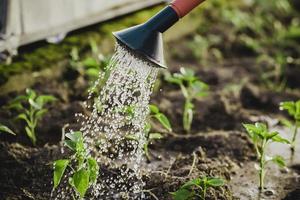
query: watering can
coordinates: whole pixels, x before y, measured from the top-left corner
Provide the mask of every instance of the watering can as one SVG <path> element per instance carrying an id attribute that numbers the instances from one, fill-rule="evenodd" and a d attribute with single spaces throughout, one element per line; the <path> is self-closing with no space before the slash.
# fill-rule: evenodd
<path id="1" fill-rule="evenodd" d="M 121 31 L 115 32 L 113 34 L 119 43 L 140 56 L 145 59 L 153 63 L 158 67 L 167 68 L 164 61 L 163 48 L 163 43 L 162 34 L 177 22 L 181 18 L 183 17 L 200 4 L 206 0 L 174 0 L 167 6 L 154 16 L 144 23 L 136 26 L 131 27 Z"/>

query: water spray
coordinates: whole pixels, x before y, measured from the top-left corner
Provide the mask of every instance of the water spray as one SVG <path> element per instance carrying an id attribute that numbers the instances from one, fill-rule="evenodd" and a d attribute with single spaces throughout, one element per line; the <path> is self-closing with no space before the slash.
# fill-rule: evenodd
<path id="1" fill-rule="evenodd" d="M 163 68 L 167 68 L 165 64 L 163 50 L 163 43 L 162 34 L 177 22 L 181 18 L 183 17 L 200 4 L 206 0 L 174 0 L 167 6 L 154 16 L 145 23 L 116 32 L 113 33 L 119 43 L 124 45 L 130 50 L 144 58 L 149 61 L 155 64 L 155 66 Z"/>

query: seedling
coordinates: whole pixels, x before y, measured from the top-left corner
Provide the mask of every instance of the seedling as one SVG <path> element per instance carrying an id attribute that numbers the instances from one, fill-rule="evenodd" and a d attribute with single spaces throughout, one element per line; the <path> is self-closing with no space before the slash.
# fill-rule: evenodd
<path id="1" fill-rule="evenodd" d="M 84 144 L 84 140 L 83 136 L 81 132 L 77 131 L 77 132 L 66 133 L 66 137 L 69 140 L 65 140 L 65 145 L 74 153 L 68 159 L 56 160 L 54 163 L 54 172 L 53 177 L 54 187 L 52 188 L 56 189 L 60 183 L 68 166 L 71 172 L 71 176 L 68 182 L 81 199 L 84 197 L 89 187 L 91 187 L 97 180 L 99 172 L 99 167 L 97 161 L 92 157 L 90 155 Z"/>
<path id="2" fill-rule="evenodd" d="M 33 144 L 34 145 L 35 145 L 37 140 L 36 136 L 36 132 L 35 130 L 37 125 L 39 121 L 48 111 L 48 110 L 44 108 L 45 104 L 52 102 L 56 100 L 56 98 L 50 95 L 38 95 L 35 91 L 30 89 L 26 89 L 26 94 L 24 95 L 18 96 L 13 100 L 9 103 L 8 108 L 17 110 L 20 114 L 15 118 L 23 120 L 26 122 L 25 130 L 27 135 L 30 139 Z"/>
<path id="3" fill-rule="evenodd" d="M 95 81 L 100 77 L 98 76 L 102 76 L 103 80 L 101 79 L 99 84 L 101 85 L 98 87 L 102 87 L 104 83 L 109 75 L 110 71 L 108 68 L 110 59 L 110 57 L 105 56 L 101 53 L 100 52 L 96 43 L 94 40 L 90 40 L 90 43 L 91 55 L 83 59 L 80 57 L 78 48 L 74 47 L 71 52 L 70 55 L 71 59 L 70 61 L 70 65 L 89 81 L 89 86 L 88 90 L 93 92 L 97 92 L 99 90 L 96 90 L 95 85 Z"/>
<path id="4" fill-rule="evenodd" d="M 203 82 L 197 77 L 195 75 L 194 71 L 190 69 L 181 68 L 179 73 L 174 73 L 173 75 L 167 74 L 165 78 L 168 82 L 179 85 L 181 89 L 182 93 L 185 98 L 185 101 L 183 115 L 183 126 L 185 131 L 189 133 L 191 129 L 191 125 L 193 120 L 194 110 L 194 106 L 193 102 L 195 99 L 207 96 L 209 88 L 208 85 Z"/>
<path id="5" fill-rule="evenodd" d="M 7 133 L 12 135 L 16 135 L 11 129 L 4 125 L 0 124 L 0 134 L 2 132 Z"/>
<path id="6" fill-rule="evenodd" d="M 172 130 L 170 123 L 167 117 L 162 113 L 160 111 L 158 107 L 154 105 L 149 105 L 150 113 L 149 117 L 148 118 L 148 122 L 146 122 L 144 129 L 145 134 L 146 138 L 146 141 L 144 145 L 144 152 L 147 159 L 148 160 L 150 161 L 149 146 L 149 144 L 155 140 L 158 140 L 163 138 L 163 137 L 162 133 L 155 132 L 151 132 L 152 126 L 150 122 L 150 121 L 154 119 L 158 121 L 168 132 L 171 132 Z M 129 139 L 137 141 L 139 141 L 139 139 L 134 135 L 127 135 L 126 138 Z M 128 112 L 129 116 L 132 116 L 133 110 L 132 111 L 133 108 L 131 106 L 129 110 L 128 108 Z"/>
<path id="7" fill-rule="evenodd" d="M 289 144 L 290 142 L 286 139 L 280 136 L 278 132 L 270 132 L 268 129 L 267 125 L 263 123 L 256 123 L 254 124 L 243 124 L 243 125 L 251 139 L 254 144 L 259 161 L 259 165 L 255 165 L 255 167 L 259 172 L 259 190 L 262 190 L 264 187 L 264 181 L 266 173 L 266 165 L 270 162 L 272 162 L 276 164 L 280 167 L 285 167 L 285 163 L 284 158 L 278 155 L 272 157 L 267 155 L 266 154 L 266 150 L 269 144 L 273 142 L 276 142 L 285 144 Z"/>
<path id="8" fill-rule="evenodd" d="M 291 141 L 291 149 L 293 153 L 295 150 L 296 140 L 298 129 L 300 126 L 300 100 L 299 100 L 295 102 L 291 101 L 281 102 L 280 105 L 280 110 L 284 110 L 288 111 L 289 115 L 293 118 L 293 122 L 292 122 L 288 120 L 284 120 L 282 121 L 284 125 L 292 130 L 293 130 L 293 135 Z"/>
<path id="9" fill-rule="evenodd" d="M 214 177 L 204 177 L 202 178 L 198 178 L 191 180 L 187 182 L 182 186 L 176 192 L 172 192 L 171 194 L 173 198 L 173 200 L 192 200 L 196 198 L 201 198 L 199 199 L 205 200 L 207 191 L 208 188 L 213 187 L 220 187 L 224 185 L 225 181 L 222 179 Z"/>

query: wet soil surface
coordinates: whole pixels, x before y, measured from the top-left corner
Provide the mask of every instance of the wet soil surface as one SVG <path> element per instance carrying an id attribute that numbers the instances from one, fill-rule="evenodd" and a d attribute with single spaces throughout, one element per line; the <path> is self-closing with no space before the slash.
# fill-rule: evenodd
<path id="1" fill-rule="evenodd" d="M 159 77 L 161 82 L 160 89 L 154 92 L 151 101 L 159 107 L 169 118 L 173 127 L 173 133 L 166 134 L 163 139 L 150 145 L 151 162 L 145 162 L 142 166 L 144 170 L 144 179 L 146 183 L 145 194 L 151 199 L 167 200 L 171 199 L 169 192 L 176 191 L 185 181 L 202 176 L 214 176 L 221 177 L 226 180 L 226 184 L 223 188 L 209 189 L 206 199 L 258 199 L 257 180 L 257 174 L 253 166 L 256 161 L 256 157 L 253 145 L 249 140 L 241 125 L 242 122 L 268 121 L 271 127 L 275 124 L 270 120 L 283 116 L 278 107 L 279 101 L 300 99 L 300 90 L 294 89 L 279 93 L 265 89 L 261 84 L 253 67 L 255 60 L 250 58 L 226 59 L 222 64 L 217 64 L 213 67 L 202 67 L 192 62 L 173 61 L 170 65 L 170 71 L 175 72 L 182 66 L 193 68 L 201 79 L 210 85 L 210 92 L 209 96 L 195 102 L 195 114 L 191 133 L 185 134 L 182 128 L 182 109 L 184 101 L 179 88 L 164 81 L 163 76 Z M 87 81 L 81 76 L 71 76 L 66 70 L 61 77 L 49 80 L 45 79 L 37 82 L 33 88 L 40 93 L 51 94 L 57 97 L 58 101 L 48 107 L 49 112 L 38 126 L 38 145 L 34 148 L 25 136 L 22 128 L 24 124 L 10 120 L 17 114 L 2 108 L 0 112 L 0 122 L 9 125 L 17 132 L 17 137 L 0 134 L 0 199 L 8 200 L 31 199 L 49 200 L 52 187 L 52 161 L 63 157 L 60 151 L 61 128 L 68 123 L 70 128 L 75 130 L 79 128 L 79 124 L 74 116 L 75 113 L 86 112 L 82 106 L 86 96 Z M 299 199 L 300 193 L 300 186 L 299 179 L 300 167 L 299 148 L 292 163 L 290 161 L 288 170 L 279 169 L 270 165 L 266 179 L 266 190 L 260 195 L 260 199 Z M 288 160 L 290 156 L 288 148 L 279 146 L 271 146 L 270 152 L 277 152 L 282 155 Z M 6 105 L 8 101 L 18 94 L 11 93 L 0 97 L 1 106 Z M 281 130 L 287 137 L 291 137 L 288 130 Z M 293 79 L 293 85 L 299 84 L 299 80 Z M 160 127 L 153 127 L 159 131 Z"/>

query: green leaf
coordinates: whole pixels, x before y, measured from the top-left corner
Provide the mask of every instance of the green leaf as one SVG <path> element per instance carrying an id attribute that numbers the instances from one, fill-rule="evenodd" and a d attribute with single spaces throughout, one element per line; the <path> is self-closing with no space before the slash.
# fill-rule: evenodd
<path id="1" fill-rule="evenodd" d="M 276 135 L 270 139 L 272 139 L 272 141 L 281 143 L 290 144 L 290 141 L 284 138 L 277 134 L 278 135 Z"/>
<path id="2" fill-rule="evenodd" d="M 31 124 L 31 123 L 28 118 L 24 113 L 19 114 L 16 118 L 17 119 L 21 119 L 25 121 L 26 121 L 27 124 Z"/>
<path id="3" fill-rule="evenodd" d="M 165 115 L 161 113 L 157 113 L 157 115 L 156 113 L 154 117 L 163 125 L 164 129 L 165 127 L 168 131 L 172 131 L 172 129 L 170 123 L 168 119 Z"/>
<path id="4" fill-rule="evenodd" d="M 67 159 L 63 160 L 59 160 L 55 161 L 53 165 L 54 167 L 53 179 L 54 183 L 54 189 L 57 188 L 57 187 L 60 183 L 62 177 L 69 163 L 69 160 L 65 160 Z"/>
<path id="5" fill-rule="evenodd" d="M 48 111 L 47 109 L 40 109 L 42 110 L 38 110 L 35 114 L 35 118 L 38 119 L 42 118 Z"/>
<path id="6" fill-rule="evenodd" d="M 90 179 L 90 183 L 94 183 L 98 180 L 97 179 L 99 172 L 99 166 L 97 162 L 94 158 L 88 158 L 88 164 L 90 175 L 89 174 Z"/>
<path id="7" fill-rule="evenodd" d="M 149 140 L 158 140 L 163 138 L 163 135 L 160 133 L 150 133 L 149 138 Z"/>
<path id="8" fill-rule="evenodd" d="M 137 136 L 132 134 L 128 134 L 130 135 L 126 135 L 125 138 L 129 140 L 139 141 Z"/>
<path id="9" fill-rule="evenodd" d="M 91 57 L 89 57 L 85 59 L 82 63 L 85 67 L 90 68 L 99 68 L 99 64 L 98 64 L 97 60 Z"/>
<path id="10" fill-rule="evenodd" d="M 185 183 L 181 188 L 189 189 L 193 186 L 200 186 L 201 182 L 201 179 L 200 178 L 196 178 L 196 179 L 191 180 Z"/>
<path id="11" fill-rule="evenodd" d="M 288 128 L 292 128 L 293 127 L 293 123 L 289 120 L 285 119 L 281 119 L 280 122 L 280 123 Z"/>
<path id="12" fill-rule="evenodd" d="M 207 183 L 208 186 L 217 187 L 223 186 L 224 184 L 224 180 L 219 178 L 208 178 L 206 183 Z"/>
<path id="13" fill-rule="evenodd" d="M 11 129 L 4 125 L 1 125 L 0 123 L 0 132 L 3 132 L 8 133 L 14 135 L 16 135 Z"/>
<path id="14" fill-rule="evenodd" d="M 39 105 L 40 109 L 41 108 L 47 103 L 49 103 L 57 100 L 54 96 L 50 95 L 42 95 L 38 96 L 36 100 L 36 104 Z"/>
<path id="15" fill-rule="evenodd" d="M 36 103 L 33 99 L 29 99 L 29 101 L 28 101 L 31 106 L 38 110 L 42 108 L 39 104 Z"/>
<path id="16" fill-rule="evenodd" d="M 150 103 L 149 108 L 152 114 L 156 114 L 159 113 L 159 108 L 155 105 L 151 104 Z"/>
<path id="17" fill-rule="evenodd" d="M 77 143 L 78 142 L 83 140 L 82 132 L 78 131 L 74 131 L 76 132 L 71 132 L 66 134 L 66 137 L 73 141 Z"/>
<path id="18" fill-rule="evenodd" d="M 266 137 L 268 140 L 273 138 L 274 137 L 275 137 L 280 133 L 276 131 L 274 132 L 266 133 Z"/>
<path id="19" fill-rule="evenodd" d="M 84 169 L 80 169 L 80 170 L 75 172 L 72 178 L 74 186 L 76 190 L 79 194 L 82 199 L 84 197 L 89 186 L 89 171 L 88 171 Z"/>
<path id="20" fill-rule="evenodd" d="M 278 166 L 283 168 L 283 167 L 287 166 L 285 165 L 285 161 L 283 157 L 278 155 L 276 156 L 275 156 L 270 160 L 273 162 L 278 165 Z"/>
<path id="21" fill-rule="evenodd" d="M 99 69 L 91 68 L 89 69 L 87 69 L 85 73 L 88 75 L 89 79 L 94 79 L 98 78 L 100 71 L 99 73 Z"/>
<path id="22" fill-rule="evenodd" d="M 76 151 L 76 142 L 75 142 L 71 140 L 65 140 L 64 143 L 67 147 L 73 151 Z"/>
<path id="23" fill-rule="evenodd" d="M 29 88 L 28 89 L 27 87 L 26 92 L 28 99 L 30 99 L 34 100 L 36 97 L 37 96 L 35 91 Z"/>
<path id="24" fill-rule="evenodd" d="M 189 189 L 187 189 L 182 188 L 176 191 L 177 192 L 173 192 L 169 193 L 172 195 L 173 200 L 190 200 L 195 196 L 195 192 L 193 191 L 187 190 Z"/>
<path id="25" fill-rule="evenodd" d="M 290 115 L 293 116 L 294 116 L 295 112 L 296 114 L 296 109 L 295 102 L 291 101 L 287 101 L 285 102 L 281 102 L 280 105 L 280 110 L 287 110 Z"/>

